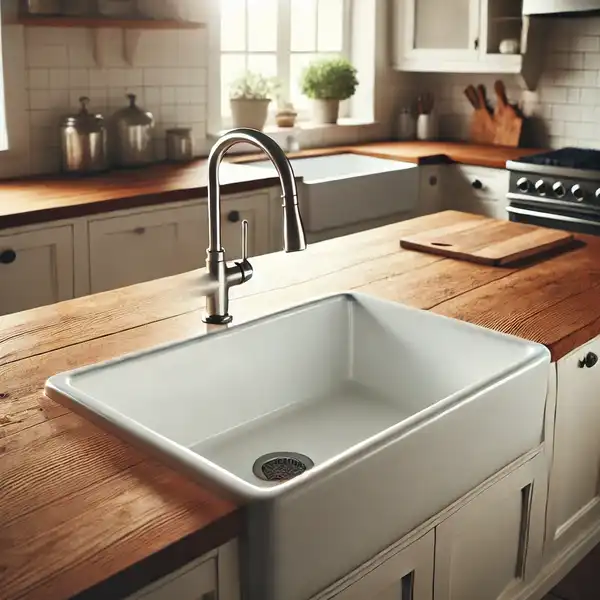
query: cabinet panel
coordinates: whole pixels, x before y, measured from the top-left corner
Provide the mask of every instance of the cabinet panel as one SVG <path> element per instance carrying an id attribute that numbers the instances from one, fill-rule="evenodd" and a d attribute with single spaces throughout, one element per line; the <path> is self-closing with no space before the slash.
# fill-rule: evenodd
<path id="1" fill-rule="evenodd" d="M 96 293 L 204 267 L 205 252 L 208 242 L 208 226 L 206 208 L 199 205 L 189 207 L 139 212 L 122 216 L 106 217 L 93 220 L 89 223 L 91 293 Z"/>
<path id="2" fill-rule="evenodd" d="M 418 540 L 377 566 L 353 583 L 343 591 L 330 598 L 337 600 L 432 600 L 433 561 L 435 533 L 431 531 Z"/>
<path id="3" fill-rule="evenodd" d="M 553 539 L 553 550 L 558 550 L 572 542 L 588 528 L 600 522 L 600 363 L 590 367 L 581 362 L 587 358 L 587 365 L 592 365 L 594 356 L 600 356 L 600 339 L 596 339 L 557 363 L 557 400 L 555 424 L 554 456 L 551 474 L 549 500 L 549 534 Z"/>
<path id="4" fill-rule="evenodd" d="M 465 61 L 477 61 L 479 57 L 480 0 L 448 0 L 441 2 L 434 0 L 404 0 L 404 57 L 410 59 L 434 59 Z"/>
<path id="5" fill-rule="evenodd" d="M 245 219 L 249 221 L 249 237 L 248 242 L 249 256 L 256 256 L 268 253 L 270 249 L 269 196 L 265 194 L 257 194 L 249 196 L 225 198 L 222 207 L 223 214 L 222 223 L 222 244 L 226 251 L 227 260 L 236 260 L 241 258 L 241 221 Z"/>
<path id="6" fill-rule="evenodd" d="M 0 314 L 6 314 L 45 305 L 72 298 L 74 289 L 74 262 L 73 233 L 71 225 L 19 233 L 0 235 L 0 253 L 5 253 L 0 265 Z"/>
<path id="7" fill-rule="evenodd" d="M 160 580 L 128 598 L 130 600 L 217 600 L 217 559 L 201 559 L 184 567 Z"/>
<path id="8" fill-rule="evenodd" d="M 498 600 L 509 597 L 539 572 L 542 554 L 545 504 L 545 491 L 544 460 L 540 454 L 533 459 L 480 494 L 436 528 L 435 573 L 434 595 L 437 600 Z"/>
<path id="9" fill-rule="evenodd" d="M 506 197 L 508 192 L 509 182 L 509 175 L 507 170 L 478 167 L 450 166 L 445 168 L 443 189 L 444 198 L 443 202 L 444 208 L 464 211 L 500 219 L 507 219 L 506 209 L 508 202 Z"/>

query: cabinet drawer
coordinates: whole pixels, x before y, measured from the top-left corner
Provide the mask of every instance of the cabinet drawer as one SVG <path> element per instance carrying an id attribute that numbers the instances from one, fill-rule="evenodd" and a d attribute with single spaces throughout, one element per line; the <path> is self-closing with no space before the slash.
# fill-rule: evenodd
<path id="1" fill-rule="evenodd" d="M 45 305 L 72 298 L 74 291 L 74 265 L 73 232 L 71 226 L 60 226 L 51 228 L 20 233 L 0 234 L 0 314 L 6 314 Z"/>
<path id="2" fill-rule="evenodd" d="M 188 565 L 156 582 L 132 596 L 127 600 L 217 600 L 217 561 L 215 557 L 210 559 L 202 559 Z"/>
<path id="3" fill-rule="evenodd" d="M 465 166 L 459 165 L 457 170 L 475 195 L 479 197 L 491 200 L 500 200 L 506 197 L 508 192 L 509 180 L 509 176 L 507 171 L 503 169 L 493 169 L 489 168 Z"/>
<path id="4" fill-rule="evenodd" d="M 208 226 L 205 206 L 195 205 L 188 207 L 136 212 L 118 216 L 100 218 L 89 221 L 90 265 L 90 282 L 91 294 L 180 273 L 204 266 L 205 252 L 208 242 Z"/>

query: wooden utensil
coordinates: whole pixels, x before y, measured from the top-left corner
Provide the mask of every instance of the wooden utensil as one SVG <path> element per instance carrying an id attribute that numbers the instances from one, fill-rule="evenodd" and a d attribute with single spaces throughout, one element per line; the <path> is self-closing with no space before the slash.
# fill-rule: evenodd
<path id="1" fill-rule="evenodd" d="M 400 241 L 401 247 L 491 266 L 500 266 L 516 262 L 525 258 L 532 258 L 553 249 L 570 246 L 573 240 L 573 234 L 566 232 L 524 224 L 482 217 L 476 221 L 464 222 L 404 237 Z"/>
<path id="2" fill-rule="evenodd" d="M 496 124 L 496 129 L 493 144 L 515 147 L 519 146 L 520 139 L 522 130 L 523 120 L 515 108 L 508 102 L 505 85 L 502 80 L 497 80 L 494 85 L 497 99 L 494 115 L 494 119 Z"/>
<path id="3" fill-rule="evenodd" d="M 465 95 L 475 110 L 472 116 L 470 130 L 469 138 L 471 142 L 481 144 L 492 144 L 495 136 L 495 126 L 494 121 L 487 105 L 487 101 L 485 95 L 485 89 L 482 85 L 476 90 L 474 86 L 470 85 L 465 89 Z"/>

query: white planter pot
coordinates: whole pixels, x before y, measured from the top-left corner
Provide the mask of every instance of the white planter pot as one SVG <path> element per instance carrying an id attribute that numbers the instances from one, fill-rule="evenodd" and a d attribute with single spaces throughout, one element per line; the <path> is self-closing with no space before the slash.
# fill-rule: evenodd
<path id="1" fill-rule="evenodd" d="M 338 121 L 340 100 L 313 100 L 312 105 L 313 122 L 321 124 L 334 124 Z"/>
<path id="2" fill-rule="evenodd" d="M 252 128 L 260 131 L 264 128 L 267 118 L 270 100 L 238 99 L 232 99 L 230 102 L 234 127 Z"/>

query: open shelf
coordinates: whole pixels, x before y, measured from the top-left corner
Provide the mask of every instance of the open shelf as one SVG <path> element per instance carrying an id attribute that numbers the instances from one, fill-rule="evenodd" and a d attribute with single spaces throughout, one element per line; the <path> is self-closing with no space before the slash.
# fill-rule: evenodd
<path id="1" fill-rule="evenodd" d="M 142 18 L 116 18 L 100 16 L 51 16 L 21 15 L 18 22 L 23 25 L 30 26 L 59 27 L 110 28 L 160 30 L 168 30 L 185 29 L 189 30 L 206 28 L 206 24 L 196 22 Z"/>

